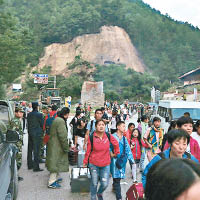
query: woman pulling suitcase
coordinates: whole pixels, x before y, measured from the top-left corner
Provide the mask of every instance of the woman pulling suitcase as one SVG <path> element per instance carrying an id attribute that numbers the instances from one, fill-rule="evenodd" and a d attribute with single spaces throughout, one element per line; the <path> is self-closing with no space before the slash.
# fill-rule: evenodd
<path id="1" fill-rule="evenodd" d="M 119 152 L 119 144 L 117 140 L 110 134 L 105 132 L 105 129 L 106 125 L 103 120 L 97 120 L 95 124 L 96 130 L 94 133 L 91 133 L 88 139 L 87 150 L 85 157 L 83 162 L 85 167 L 88 165 L 90 170 L 91 176 L 91 184 L 90 188 L 91 196 L 91 200 L 96 200 L 97 196 L 98 200 L 103 200 L 103 193 L 107 187 L 109 182 L 110 166 L 111 161 L 110 154 L 110 143 L 113 145 L 114 149 L 114 156 L 115 156 L 120 153 Z M 100 186 L 97 192 L 98 182 L 100 182 Z"/>

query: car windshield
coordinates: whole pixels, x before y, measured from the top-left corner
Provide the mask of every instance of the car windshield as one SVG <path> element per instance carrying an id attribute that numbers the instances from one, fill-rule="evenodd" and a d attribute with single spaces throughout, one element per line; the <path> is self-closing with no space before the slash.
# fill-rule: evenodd
<path id="1" fill-rule="evenodd" d="M 9 119 L 8 112 L 8 107 L 4 105 L 0 105 L 0 121 L 1 119 L 4 123 L 8 124 Z"/>
<path id="2" fill-rule="evenodd" d="M 189 112 L 190 113 L 190 117 L 194 120 L 196 120 L 200 119 L 200 109 L 194 108 L 175 108 L 173 109 L 172 110 L 172 116 L 173 120 L 177 119 L 184 115 L 185 112 Z"/>

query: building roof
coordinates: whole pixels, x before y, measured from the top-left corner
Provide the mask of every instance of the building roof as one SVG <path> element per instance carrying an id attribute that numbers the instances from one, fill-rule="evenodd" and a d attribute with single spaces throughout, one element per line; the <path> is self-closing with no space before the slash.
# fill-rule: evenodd
<path id="1" fill-rule="evenodd" d="M 185 78 L 186 77 L 198 71 L 200 71 L 200 67 L 198 68 L 193 70 L 184 74 L 185 75 L 180 76 L 179 79 Z"/>

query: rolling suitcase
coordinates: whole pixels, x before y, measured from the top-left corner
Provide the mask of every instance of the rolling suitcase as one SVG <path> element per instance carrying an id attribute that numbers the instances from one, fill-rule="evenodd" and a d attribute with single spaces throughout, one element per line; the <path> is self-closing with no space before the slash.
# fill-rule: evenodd
<path id="1" fill-rule="evenodd" d="M 128 190 L 126 193 L 126 200 L 143 200 L 144 198 L 144 191 L 142 183 L 134 183 Z"/>
<path id="2" fill-rule="evenodd" d="M 78 150 L 75 148 L 70 148 L 70 152 L 69 150 L 68 155 L 69 164 L 73 166 L 76 165 L 77 165 L 78 159 Z"/>
<path id="3" fill-rule="evenodd" d="M 76 167 L 78 168 L 72 168 L 71 173 L 70 181 L 71 191 L 73 193 L 79 193 L 90 192 L 90 182 L 91 178 L 89 170 L 89 168 L 85 168 L 81 167 L 80 168 Z"/>

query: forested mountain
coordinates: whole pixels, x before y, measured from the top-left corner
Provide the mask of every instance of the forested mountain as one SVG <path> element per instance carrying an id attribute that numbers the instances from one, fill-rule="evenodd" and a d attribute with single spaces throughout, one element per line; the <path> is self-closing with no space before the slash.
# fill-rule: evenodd
<path id="1" fill-rule="evenodd" d="M 151 8 L 140 0 L 110 0 L 108 1 L 102 0 L 36 0 L 32 1 L 28 0 L 5 0 L 0 6 L 0 58 L 1 82 L 12 82 L 25 68 L 28 63 L 32 66 L 36 65 L 44 47 L 52 43 L 63 43 L 71 41 L 74 37 L 88 33 L 97 33 L 102 25 L 116 25 L 125 29 L 138 51 L 141 58 L 148 68 L 148 72 L 154 76 L 156 84 L 162 88 L 167 88 L 164 86 L 169 86 L 169 82 L 176 82 L 178 76 L 200 65 L 200 30 L 187 23 L 178 22 L 173 20 L 168 16 L 163 16 L 157 11 Z M 99 77 L 97 73 L 95 77 Z M 148 88 L 152 87 L 149 84 Z"/>

